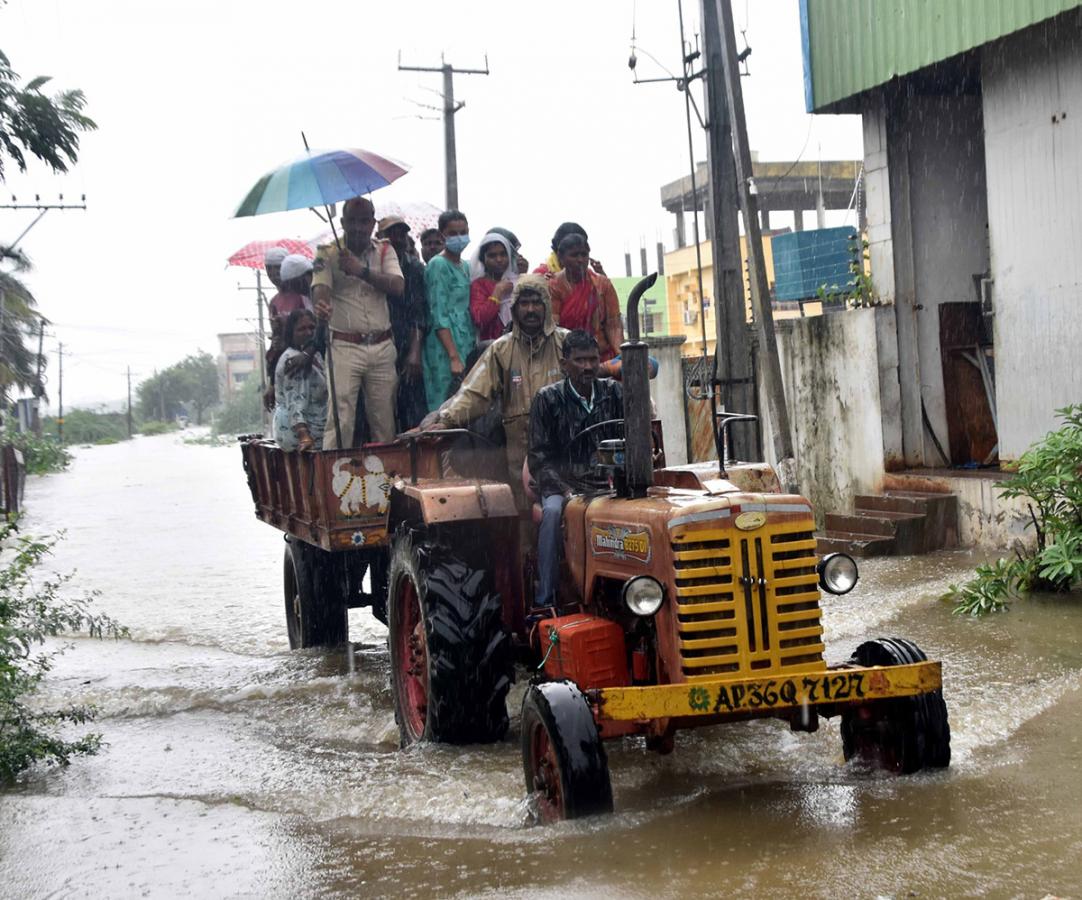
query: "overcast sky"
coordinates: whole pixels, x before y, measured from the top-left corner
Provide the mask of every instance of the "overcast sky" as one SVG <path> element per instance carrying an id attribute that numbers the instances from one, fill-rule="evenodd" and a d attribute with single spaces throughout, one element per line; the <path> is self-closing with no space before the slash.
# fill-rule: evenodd
<path id="1" fill-rule="evenodd" d="M 200 348 L 217 355 L 217 332 L 249 329 L 255 310 L 253 294 L 236 288 L 254 283 L 251 270 L 224 267 L 227 256 L 252 238 L 311 237 L 324 227 L 308 210 L 235 220 L 230 213 L 259 175 L 299 152 L 302 128 L 314 147 L 362 147 L 407 162 L 412 170 L 375 199 L 424 200 L 444 206 L 443 126 L 416 103 L 439 105 L 440 76 L 396 71 L 399 51 L 405 64 L 438 65 L 441 51 L 457 66 L 482 68 L 487 53 L 491 76 L 456 76 L 455 95 L 467 104 L 456 117 L 460 202 L 476 239 L 493 223 L 515 229 L 531 262 L 543 259 L 556 224 L 570 218 L 586 226 L 594 253 L 612 274 L 623 275 L 623 251 L 661 239 L 672 248 L 673 217 L 660 208 L 659 187 L 689 171 L 683 99 L 672 84 L 634 85 L 627 64 L 633 20 L 638 34 L 640 78 L 665 74 L 645 53 L 677 72 L 680 48 L 676 0 L 549 0 L 543 3 L 352 2 L 264 0 L 10 0 L 0 8 L 0 46 L 23 79 L 51 74 L 57 88 L 81 87 L 100 130 L 83 137 L 78 165 L 65 177 L 55 177 L 35 162 L 24 176 L 8 165 L 4 196 L 87 197 L 88 211 L 49 212 L 21 243 L 37 269 L 27 280 L 51 321 L 49 391 L 55 406 L 57 340 L 65 342 L 65 407 L 117 400 L 124 395 L 124 369 L 130 365 L 138 380 Z M 733 16 L 754 50 L 744 88 L 751 147 L 764 159 L 856 159 L 862 154 L 859 117 L 805 115 L 797 0 L 736 1 Z M 12 241 L 36 214 L 0 209 L 0 242 Z M 685 27 L 690 40 L 699 27 L 699 4 L 685 0 Z M 695 127 L 696 156 L 705 159 L 705 136 Z"/>

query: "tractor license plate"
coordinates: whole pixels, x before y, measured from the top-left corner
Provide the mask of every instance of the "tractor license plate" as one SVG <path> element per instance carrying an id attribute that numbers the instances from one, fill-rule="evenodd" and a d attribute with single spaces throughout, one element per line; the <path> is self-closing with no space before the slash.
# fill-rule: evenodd
<path id="1" fill-rule="evenodd" d="M 667 717 L 706 716 L 750 713 L 806 706 L 861 703 L 870 700 L 929 693 L 941 687 L 941 666 L 939 662 L 923 662 L 891 667 L 860 667 L 771 678 L 721 679 L 688 684 L 600 689 L 590 693 L 591 699 L 596 700 L 599 718 L 611 720 L 644 720 Z"/>

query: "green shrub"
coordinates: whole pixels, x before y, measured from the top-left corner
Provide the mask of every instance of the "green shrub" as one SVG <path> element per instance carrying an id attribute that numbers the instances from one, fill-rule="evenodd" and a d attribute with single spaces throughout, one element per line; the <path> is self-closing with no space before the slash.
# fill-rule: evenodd
<path id="1" fill-rule="evenodd" d="M 0 567 L 0 781 L 8 781 L 36 763 L 67 765 L 73 755 L 94 753 L 101 744 L 100 734 L 86 734 L 68 741 L 57 733 L 62 726 L 84 724 L 92 719 L 95 711 L 87 706 L 69 705 L 45 711 L 30 702 L 57 658 L 67 647 L 49 651 L 42 648 L 46 638 L 84 630 L 96 637 L 122 637 L 128 632 L 107 616 L 90 613 L 91 593 L 75 600 L 60 596 L 61 588 L 70 581 L 71 575 L 35 577 L 35 570 L 57 542 L 57 537 L 42 540 L 17 534 L 13 522 L 0 524 L 0 552 L 5 560 Z"/>
<path id="2" fill-rule="evenodd" d="M 73 409 L 65 414 L 63 424 L 63 441 L 67 444 L 97 444 L 109 441 L 113 442 L 128 439 L 126 413 L 107 413 L 81 409 Z M 54 434 L 58 434 L 56 418 L 48 417 L 43 420 L 43 429 Z"/>
<path id="3" fill-rule="evenodd" d="M 175 422 L 156 421 L 151 421 L 145 422 L 139 426 L 138 430 L 141 435 L 152 436 L 177 431 L 178 427 Z"/>
<path id="4" fill-rule="evenodd" d="M 994 564 L 977 567 L 975 578 L 960 586 L 952 584 L 943 598 L 955 603 L 955 612 L 976 615 L 1005 609 L 1011 600 L 1033 591 L 1065 592 L 1082 583 L 1082 405 L 1073 405 L 1057 411 L 1065 424 L 1031 447 L 1021 458 L 1016 472 L 998 486 L 1003 498 L 1025 499 L 1036 536 L 1035 547 L 1029 551 L 1017 551 L 1014 560 L 1001 559 Z"/>
<path id="5" fill-rule="evenodd" d="M 11 443 L 23 453 L 27 474 L 46 474 L 62 471 L 67 468 L 72 459 L 71 454 L 52 436 L 38 437 L 30 433 L 8 432 L 3 435 L 3 443 Z"/>

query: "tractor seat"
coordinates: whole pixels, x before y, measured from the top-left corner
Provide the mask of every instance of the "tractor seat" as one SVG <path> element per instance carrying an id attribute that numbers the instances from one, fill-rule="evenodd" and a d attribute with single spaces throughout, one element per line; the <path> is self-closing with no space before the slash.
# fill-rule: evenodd
<path id="1" fill-rule="evenodd" d="M 528 460 L 524 460 L 522 471 L 522 482 L 525 495 L 531 506 L 531 516 L 533 523 L 539 525 L 541 522 L 543 513 L 541 503 L 541 499 L 537 491 L 537 486 L 531 475 L 528 466 Z"/>

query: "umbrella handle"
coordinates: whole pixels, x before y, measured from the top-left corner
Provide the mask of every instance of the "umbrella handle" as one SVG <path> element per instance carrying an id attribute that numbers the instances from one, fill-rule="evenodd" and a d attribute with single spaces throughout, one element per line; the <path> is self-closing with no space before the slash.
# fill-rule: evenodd
<path id="1" fill-rule="evenodd" d="M 318 326 L 325 338 L 328 384 L 329 388 L 334 429 L 338 449 L 344 449 L 337 402 L 337 397 L 332 350 L 331 346 L 332 340 L 327 323 L 321 320 Z"/>
<path id="2" fill-rule="evenodd" d="M 338 409 L 332 350 L 332 337 L 329 331 L 329 325 L 324 321 L 320 321 L 319 326 L 326 338 L 325 342 L 328 377 L 328 382 L 336 440 L 338 449 L 344 449 Z M 333 220 L 329 205 L 325 204 L 325 209 L 336 247 L 341 255 L 342 247 Z M 301 135 L 306 152 L 310 149 L 305 135 L 302 130 Z"/>

